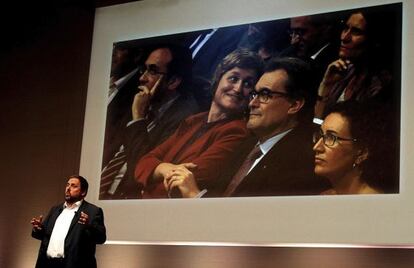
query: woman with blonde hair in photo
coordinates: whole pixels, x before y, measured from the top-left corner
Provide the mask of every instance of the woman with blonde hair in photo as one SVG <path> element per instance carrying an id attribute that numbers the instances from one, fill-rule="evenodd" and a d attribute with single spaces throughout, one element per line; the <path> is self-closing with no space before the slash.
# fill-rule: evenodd
<path id="1" fill-rule="evenodd" d="M 232 159 L 234 151 L 249 135 L 246 125 L 245 116 L 247 109 L 249 94 L 262 73 L 263 63 L 259 56 L 255 53 L 244 49 L 234 51 L 225 57 L 216 69 L 212 84 L 212 91 L 213 99 L 209 111 L 194 115 L 184 120 L 175 133 L 164 142 L 146 155 L 136 164 L 135 176 L 140 188 L 142 198 L 158 198 L 177 197 L 168 186 L 164 186 L 164 180 L 169 177 L 171 173 L 177 170 L 186 169 L 193 171 L 197 176 L 199 185 L 204 188 L 214 187 L 220 174 Z M 172 178 L 172 182 L 176 179 Z"/>

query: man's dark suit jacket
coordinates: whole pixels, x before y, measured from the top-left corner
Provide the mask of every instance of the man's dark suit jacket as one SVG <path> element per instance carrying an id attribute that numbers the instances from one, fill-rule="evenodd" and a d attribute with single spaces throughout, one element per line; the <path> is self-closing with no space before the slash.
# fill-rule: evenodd
<path id="1" fill-rule="evenodd" d="M 311 65 L 313 76 L 312 86 L 318 87 L 323 78 L 329 64 L 338 59 L 339 57 L 339 45 L 334 42 L 332 42 L 319 53 L 315 59 L 311 59 L 310 57 L 303 58 L 303 57 L 300 58 Z M 297 57 L 296 52 L 294 46 L 290 46 L 280 53 L 277 57 Z"/>
<path id="2" fill-rule="evenodd" d="M 329 187 L 326 181 L 314 175 L 314 157 L 312 137 L 312 130 L 307 128 L 295 128 L 274 145 L 271 149 L 250 172 L 243 180 L 231 196 L 243 197 L 252 196 L 275 196 L 308 195 L 320 194 L 324 190 Z M 258 140 L 252 139 L 241 150 L 239 158 L 233 166 L 232 174 L 223 180 L 223 185 L 220 189 L 223 191 L 245 159 L 247 155 L 252 149 Z"/>
<path id="3" fill-rule="evenodd" d="M 93 268 L 97 267 L 95 256 L 96 244 L 103 244 L 106 240 L 106 229 L 104 223 L 104 217 L 102 209 L 84 200 L 79 208 L 72 221 L 65 240 L 64 254 L 65 252 L 65 268 Z M 32 237 L 33 237 L 42 241 L 40 246 L 39 253 L 36 265 L 36 268 L 41 268 L 46 267 L 45 262 L 47 258 L 46 254 L 52 232 L 57 218 L 63 210 L 63 202 L 62 204 L 52 207 L 49 213 L 43 223 L 43 229 L 39 231 L 32 231 Z M 83 225 L 78 223 L 81 211 L 89 215 L 89 225 Z"/>

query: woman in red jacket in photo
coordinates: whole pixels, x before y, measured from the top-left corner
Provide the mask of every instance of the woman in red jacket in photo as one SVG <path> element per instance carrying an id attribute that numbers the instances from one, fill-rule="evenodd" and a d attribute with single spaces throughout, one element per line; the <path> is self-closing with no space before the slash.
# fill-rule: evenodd
<path id="1" fill-rule="evenodd" d="M 182 168 L 191 170 L 196 176 L 198 185 L 207 189 L 214 186 L 215 181 L 231 159 L 236 149 L 243 140 L 249 136 L 244 118 L 248 103 L 248 96 L 261 74 L 263 65 L 261 59 L 253 52 L 243 49 L 239 49 L 226 56 L 218 66 L 214 75 L 212 84 L 213 98 L 209 111 L 191 116 L 184 120 L 172 136 L 156 148 L 140 159 L 136 166 L 135 177 L 141 188 L 142 198 L 164 198 L 171 197 L 170 189 L 164 185 L 164 180 L 175 170 Z"/>

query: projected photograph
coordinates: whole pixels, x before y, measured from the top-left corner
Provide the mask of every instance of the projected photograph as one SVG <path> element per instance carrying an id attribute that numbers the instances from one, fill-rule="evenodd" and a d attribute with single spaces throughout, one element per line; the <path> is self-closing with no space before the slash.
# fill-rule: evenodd
<path id="1" fill-rule="evenodd" d="M 148 38 L 114 42 L 108 92 L 106 121 L 99 200 L 278 196 L 378 194 L 399 193 L 401 73 L 402 3 L 392 4 L 244 24 Z"/>

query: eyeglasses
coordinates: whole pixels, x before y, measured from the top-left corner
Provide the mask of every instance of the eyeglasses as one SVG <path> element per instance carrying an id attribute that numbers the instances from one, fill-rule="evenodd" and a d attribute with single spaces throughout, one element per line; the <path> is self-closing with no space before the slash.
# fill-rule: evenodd
<path id="1" fill-rule="evenodd" d="M 143 66 L 139 66 L 138 71 L 139 76 L 141 76 L 146 73 L 152 76 L 163 75 L 169 74 L 166 72 L 161 72 L 157 70 L 157 66 L 155 65 L 151 65 L 147 66 L 145 65 L 141 65 Z"/>
<path id="2" fill-rule="evenodd" d="M 324 135 L 322 131 L 318 131 L 313 133 L 313 141 L 315 144 L 322 138 L 324 145 L 331 147 L 335 145 L 338 141 L 349 141 L 356 142 L 357 140 L 358 139 L 350 138 L 345 138 L 339 137 L 329 132 L 325 134 Z"/>
<path id="3" fill-rule="evenodd" d="M 264 89 L 259 91 L 253 90 L 249 93 L 249 100 L 251 101 L 256 98 L 258 98 L 259 102 L 262 103 L 268 103 L 270 99 L 271 99 L 274 97 L 288 97 L 288 94 L 283 92 L 273 91 L 271 91 L 267 89 Z"/>

